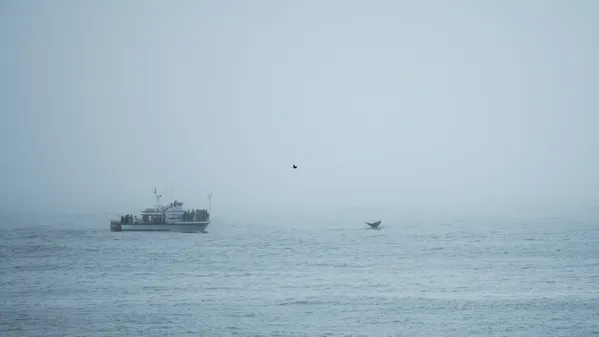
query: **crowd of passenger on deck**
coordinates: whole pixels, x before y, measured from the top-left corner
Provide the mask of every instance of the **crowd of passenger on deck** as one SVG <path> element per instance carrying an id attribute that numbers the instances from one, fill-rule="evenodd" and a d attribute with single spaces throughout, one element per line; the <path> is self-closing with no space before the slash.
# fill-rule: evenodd
<path id="1" fill-rule="evenodd" d="M 129 224 L 136 223 L 138 220 L 137 216 L 133 216 L 129 214 L 126 215 L 122 216 L 121 217 L 121 224 Z"/>
<path id="2" fill-rule="evenodd" d="M 207 221 L 208 219 L 208 211 L 205 209 L 195 209 L 197 210 L 186 211 L 183 215 L 183 221 Z"/>
<path id="3" fill-rule="evenodd" d="M 207 221 L 209 217 L 208 211 L 205 209 L 196 209 L 194 210 L 189 210 L 185 211 L 182 215 L 182 221 Z M 139 222 L 138 217 L 128 214 L 121 217 L 120 224 L 134 224 Z M 148 215 L 142 215 L 142 223 L 150 222 L 153 223 L 160 223 L 161 217 L 159 216 L 155 216 L 154 219 L 150 219 Z"/>

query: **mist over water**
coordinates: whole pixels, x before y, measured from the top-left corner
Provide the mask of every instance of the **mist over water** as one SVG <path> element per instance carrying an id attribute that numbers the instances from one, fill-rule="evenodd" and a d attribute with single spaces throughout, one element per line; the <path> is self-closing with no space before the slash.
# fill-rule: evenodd
<path id="1" fill-rule="evenodd" d="M 3 159 L 1 209 L 27 211 L 32 207 L 45 211 L 121 212 L 153 203 L 153 187 L 172 193 L 172 198 L 202 207 L 211 191 L 221 213 L 245 215 L 270 212 L 283 213 L 302 209 L 358 207 L 410 208 L 471 213 L 490 207 L 497 212 L 512 208 L 576 211 L 599 205 L 598 160 L 599 105 L 593 89 L 599 85 L 598 48 L 595 36 L 599 4 L 582 1 L 567 5 L 557 1 L 494 4 L 462 1 L 450 5 L 440 2 L 303 2 L 301 6 L 277 1 L 242 2 L 182 1 L 175 4 L 157 1 L 104 1 L 95 4 L 64 1 L 41 3 L 3 1 L 0 12 L 0 71 L 1 151 Z"/>
<path id="2" fill-rule="evenodd" d="M 8 1 L 0 2 L 0 259 L 0 334 L 10 336 L 155 336 L 159 335 L 258 336 L 587 336 L 598 333 L 599 199 L 599 100 L 595 92 L 599 85 L 599 2 L 528 1 L 524 2 L 436 1 L 305 1 L 296 4 L 280 1 L 119 1 L 83 2 L 60 0 L 50 2 Z M 214 193 L 208 234 L 109 233 L 108 222 L 154 204 L 153 188 L 163 195 L 162 202 L 183 201 L 185 208 L 207 209 L 209 192 Z M 382 221 L 381 230 L 367 230 L 365 222 Z"/>

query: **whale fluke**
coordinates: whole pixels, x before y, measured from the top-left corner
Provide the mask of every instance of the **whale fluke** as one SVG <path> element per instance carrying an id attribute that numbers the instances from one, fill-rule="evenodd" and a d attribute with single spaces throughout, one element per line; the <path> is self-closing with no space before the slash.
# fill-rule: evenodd
<path id="1" fill-rule="evenodd" d="M 376 228 L 374 229 L 378 228 L 379 224 L 380 226 L 381 220 L 378 221 L 373 223 L 366 222 L 366 224 L 367 224 L 372 228 Z"/>

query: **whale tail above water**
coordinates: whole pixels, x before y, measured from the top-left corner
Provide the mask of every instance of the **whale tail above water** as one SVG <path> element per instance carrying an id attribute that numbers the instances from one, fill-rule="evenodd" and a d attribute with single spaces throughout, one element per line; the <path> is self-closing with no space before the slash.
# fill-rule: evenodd
<path id="1" fill-rule="evenodd" d="M 367 224 L 372 228 L 376 228 L 374 229 L 378 228 L 379 224 L 380 226 L 381 220 L 379 220 L 379 221 L 371 223 L 367 222 L 365 223 Z"/>

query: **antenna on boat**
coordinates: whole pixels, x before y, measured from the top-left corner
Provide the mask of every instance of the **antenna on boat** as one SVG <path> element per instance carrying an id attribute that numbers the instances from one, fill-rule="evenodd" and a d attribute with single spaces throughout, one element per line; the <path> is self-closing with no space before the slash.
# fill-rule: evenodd
<path id="1" fill-rule="evenodd" d="M 210 214 L 211 212 L 211 203 L 212 195 L 213 195 L 211 191 L 208 195 L 209 205 L 208 213 Z"/>
<path id="2" fill-rule="evenodd" d="M 167 197 L 172 200 L 176 199 L 175 198 L 172 186 L 170 190 L 167 188 L 166 184 L 164 184 L 164 188 L 165 192 L 164 192 Z"/>
<path id="3" fill-rule="evenodd" d="M 157 194 L 156 188 L 154 188 L 154 193 L 156 197 L 157 201 L 157 206 L 161 205 L 160 204 L 160 199 L 162 196 L 162 194 Z"/>

